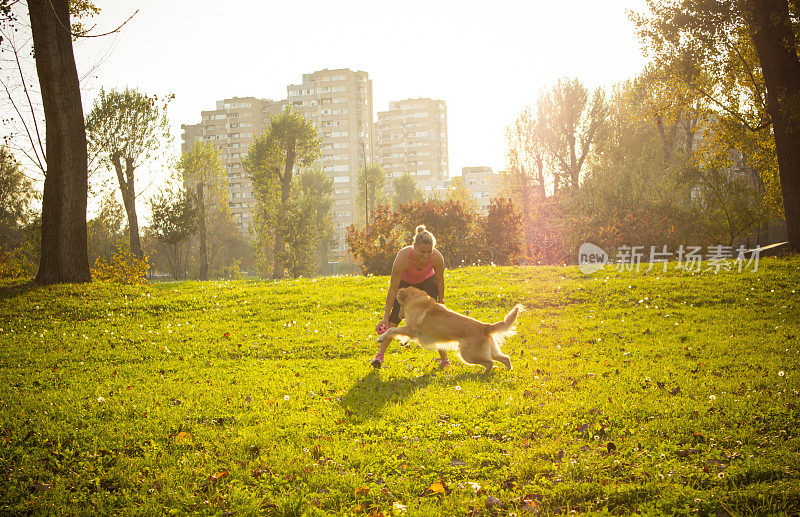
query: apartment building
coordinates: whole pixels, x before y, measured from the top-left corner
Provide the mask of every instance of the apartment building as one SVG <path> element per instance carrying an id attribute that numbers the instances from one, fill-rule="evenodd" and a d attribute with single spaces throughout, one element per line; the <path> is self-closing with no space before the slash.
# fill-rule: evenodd
<path id="1" fill-rule="evenodd" d="M 483 210 L 487 210 L 492 198 L 497 197 L 498 195 L 506 185 L 508 180 L 507 174 L 503 171 L 494 172 L 491 167 L 480 166 L 482 167 L 462 167 L 462 179 L 466 188 L 473 197 L 477 200 L 479 207 Z"/>
<path id="2" fill-rule="evenodd" d="M 388 190 L 392 191 L 392 181 L 408 173 L 426 194 L 445 189 L 449 176 L 446 105 L 444 101 L 426 98 L 419 98 L 390 102 L 390 110 L 378 112 L 377 134 L 378 156 L 379 161 L 387 175 Z"/>
<path id="3" fill-rule="evenodd" d="M 365 162 L 375 162 L 372 83 L 366 72 L 346 69 L 324 70 L 302 75 L 302 83 L 287 86 L 288 102 L 300 110 L 305 117 L 316 126 L 321 140 L 321 153 L 319 164 L 324 172 L 332 179 L 334 188 L 333 201 L 334 209 L 333 220 L 336 230 L 339 251 L 345 251 L 345 227 L 357 219 L 356 199 L 358 194 L 358 175 Z"/>
<path id="4" fill-rule="evenodd" d="M 196 140 L 213 144 L 219 151 L 222 160 L 227 170 L 229 205 L 240 233 L 247 235 L 253 218 L 255 203 L 252 183 L 242 165 L 242 161 L 255 137 L 262 133 L 269 125 L 270 117 L 280 113 L 286 104 L 286 100 L 278 101 L 250 97 L 234 98 L 216 101 L 216 109 L 201 112 L 201 122 L 197 124 L 182 124 L 182 152 L 187 151 Z"/>

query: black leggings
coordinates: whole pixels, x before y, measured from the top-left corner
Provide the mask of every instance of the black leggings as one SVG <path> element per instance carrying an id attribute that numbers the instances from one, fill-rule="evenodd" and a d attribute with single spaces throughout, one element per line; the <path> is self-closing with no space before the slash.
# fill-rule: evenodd
<path id="1" fill-rule="evenodd" d="M 434 275 L 417 284 L 410 284 L 402 280 L 400 283 L 399 288 L 410 287 L 414 287 L 424 291 L 435 300 L 438 298 L 438 287 L 435 279 L 435 275 Z M 390 324 L 398 325 L 400 321 L 399 313 L 401 308 L 399 303 L 395 298 L 392 310 L 388 320 Z"/>

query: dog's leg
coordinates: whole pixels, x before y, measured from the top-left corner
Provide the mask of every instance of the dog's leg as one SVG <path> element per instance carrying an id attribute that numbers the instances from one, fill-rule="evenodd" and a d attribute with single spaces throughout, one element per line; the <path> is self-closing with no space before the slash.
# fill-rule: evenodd
<path id="1" fill-rule="evenodd" d="M 405 336 L 412 339 L 416 338 L 416 333 L 406 325 L 401 327 L 392 327 L 382 334 L 378 336 L 376 340 L 381 343 L 391 339 L 397 336 Z"/>
<path id="2" fill-rule="evenodd" d="M 492 370 L 493 362 L 490 355 L 491 351 L 491 347 L 495 343 L 489 342 L 484 338 L 477 339 L 473 338 L 459 341 L 459 352 L 465 363 L 479 365 L 485 368 L 484 374 L 488 374 Z"/>
<path id="3" fill-rule="evenodd" d="M 503 354 L 499 355 L 492 358 L 502 363 L 506 368 L 507 370 L 511 370 L 513 368 L 509 357 Z"/>
<path id="4" fill-rule="evenodd" d="M 492 359 L 500 362 L 505 366 L 507 370 L 511 370 L 512 368 L 510 357 L 506 355 L 501 352 L 494 337 L 489 338 L 493 340 L 492 354 Z"/>

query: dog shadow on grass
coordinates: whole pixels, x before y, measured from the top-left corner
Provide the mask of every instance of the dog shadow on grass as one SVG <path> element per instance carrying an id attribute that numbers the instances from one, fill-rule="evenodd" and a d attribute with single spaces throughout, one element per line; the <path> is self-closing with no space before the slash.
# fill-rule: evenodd
<path id="1" fill-rule="evenodd" d="M 454 375 L 446 375 L 438 371 L 431 371 L 415 377 L 382 377 L 380 371 L 373 369 L 356 382 L 342 397 L 340 403 L 350 417 L 359 420 L 366 420 L 375 418 L 380 416 L 384 407 L 389 405 L 401 403 L 419 391 L 424 390 L 435 381 L 439 384 L 456 385 L 468 380 L 488 380 L 492 377 L 476 372 L 465 372 Z"/>

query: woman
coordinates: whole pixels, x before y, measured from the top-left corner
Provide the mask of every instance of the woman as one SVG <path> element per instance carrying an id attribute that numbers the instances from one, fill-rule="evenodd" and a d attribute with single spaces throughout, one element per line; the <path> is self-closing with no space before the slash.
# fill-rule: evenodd
<path id="1" fill-rule="evenodd" d="M 376 328 L 380 333 L 382 328 L 398 326 L 400 321 L 400 306 L 396 299 L 397 292 L 401 288 L 411 286 L 418 288 L 426 292 L 439 303 L 443 303 L 444 297 L 444 263 L 443 258 L 439 251 L 435 249 L 435 238 L 423 225 L 417 226 L 412 246 L 403 247 L 397 254 L 393 264 L 389 288 L 385 305 L 385 313 L 383 318 L 379 323 Z M 384 360 L 384 353 L 391 339 L 380 344 L 380 350 L 371 363 L 373 367 L 380 368 Z M 445 350 L 439 350 L 441 369 L 451 366 Z"/>

